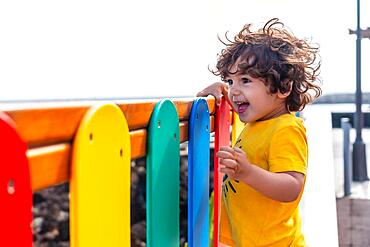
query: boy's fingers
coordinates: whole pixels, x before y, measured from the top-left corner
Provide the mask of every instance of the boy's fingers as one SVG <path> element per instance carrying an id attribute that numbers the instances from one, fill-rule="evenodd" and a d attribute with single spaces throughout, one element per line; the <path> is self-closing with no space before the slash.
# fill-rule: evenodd
<path id="1" fill-rule="evenodd" d="M 222 96 L 221 92 L 217 92 L 217 93 L 206 91 L 208 92 L 202 91 L 198 93 L 197 92 L 196 97 L 206 97 L 210 95 L 211 95 L 215 98 L 216 104 L 217 105 L 219 105 L 222 97 L 223 95 Z"/>
<path id="2" fill-rule="evenodd" d="M 216 155 L 218 158 L 227 159 L 234 159 L 234 155 L 232 153 L 225 151 L 220 151 L 219 152 L 218 151 Z"/>
<path id="3" fill-rule="evenodd" d="M 227 175 L 231 178 L 235 178 L 235 175 L 237 175 L 237 170 L 231 168 L 225 167 L 219 167 L 218 171 L 222 173 L 228 174 Z"/>
<path id="4" fill-rule="evenodd" d="M 230 175 L 234 175 L 235 174 L 235 170 L 228 168 L 224 168 L 220 167 L 218 170 L 219 172 L 224 173 Z"/>
<path id="5" fill-rule="evenodd" d="M 232 153 L 234 153 L 234 149 L 229 146 L 221 146 L 220 149 L 220 151 L 224 151 Z"/>
<path id="6" fill-rule="evenodd" d="M 216 100 L 216 104 L 219 105 L 220 105 L 220 103 L 222 98 L 222 94 L 220 95 L 215 96 Z"/>
<path id="7" fill-rule="evenodd" d="M 213 94 L 214 98 L 215 97 L 217 107 L 219 104 L 220 104 L 222 96 L 222 94 Z"/>
<path id="8" fill-rule="evenodd" d="M 229 153 L 230 156 L 227 158 L 233 159 L 235 159 L 237 154 L 233 148 L 229 146 L 222 146 L 221 148 L 220 146 L 220 151 L 218 152 L 224 152 Z M 224 157 L 226 158 L 228 157 Z"/>
<path id="9" fill-rule="evenodd" d="M 197 96 L 205 96 L 212 95 L 218 100 L 222 97 L 223 87 L 224 87 L 224 83 L 220 82 L 216 82 L 201 90 L 198 94 L 197 92 Z"/>
<path id="10" fill-rule="evenodd" d="M 234 156 L 237 157 L 245 157 L 243 156 L 247 157 L 245 152 L 241 149 L 237 147 L 234 147 Z"/>
<path id="11" fill-rule="evenodd" d="M 241 159 L 247 158 L 246 154 L 245 153 L 242 149 L 235 147 L 234 148 L 234 156 L 235 160 L 239 160 L 238 161 Z"/>
<path id="12" fill-rule="evenodd" d="M 238 168 L 238 164 L 235 160 L 231 159 L 221 159 L 220 161 L 220 165 L 223 167 L 235 170 L 236 169 Z"/>

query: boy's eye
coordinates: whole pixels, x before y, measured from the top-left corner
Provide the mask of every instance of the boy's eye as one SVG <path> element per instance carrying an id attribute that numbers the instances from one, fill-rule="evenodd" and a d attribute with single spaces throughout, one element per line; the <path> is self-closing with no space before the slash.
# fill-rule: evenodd
<path id="1" fill-rule="evenodd" d="M 224 81 L 229 85 L 232 85 L 233 83 L 234 82 L 230 79 Z"/>
<path id="2" fill-rule="evenodd" d="M 251 81 L 251 80 L 247 78 L 242 78 L 242 80 L 244 84 L 252 82 Z"/>

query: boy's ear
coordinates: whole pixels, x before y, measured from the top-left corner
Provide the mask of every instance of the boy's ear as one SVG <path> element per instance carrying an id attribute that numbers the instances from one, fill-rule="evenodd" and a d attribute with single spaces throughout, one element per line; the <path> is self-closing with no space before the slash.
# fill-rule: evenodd
<path id="1" fill-rule="evenodd" d="M 293 82 L 289 80 L 285 80 L 281 82 L 282 85 L 281 90 L 278 90 L 277 96 L 282 99 L 285 99 L 286 98 L 291 94 Z"/>

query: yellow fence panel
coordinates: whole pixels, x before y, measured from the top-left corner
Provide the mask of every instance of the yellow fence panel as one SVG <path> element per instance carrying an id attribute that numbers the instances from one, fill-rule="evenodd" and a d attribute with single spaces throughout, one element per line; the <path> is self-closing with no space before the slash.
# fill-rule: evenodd
<path id="1" fill-rule="evenodd" d="M 130 152 L 130 135 L 126 119 L 119 107 L 113 104 L 96 105 L 89 109 L 80 124 L 73 146 L 70 187 L 71 235 L 71 247 L 130 246 Z"/>

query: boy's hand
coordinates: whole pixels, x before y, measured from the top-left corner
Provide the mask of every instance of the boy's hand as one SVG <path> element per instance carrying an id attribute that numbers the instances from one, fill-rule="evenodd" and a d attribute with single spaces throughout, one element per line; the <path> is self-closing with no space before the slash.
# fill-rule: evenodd
<path id="1" fill-rule="evenodd" d="M 217 154 L 220 166 L 218 171 L 225 173 L 232 179 L 243 182 L 271 199 L 283 202 L 290 202 L 296 200 L 302 191 L 305 175 L 301 173 L 292 171 L 293 172 L 278 172 L 274 173 L 257 166 L 250 163 L 244 151 L 239 148 L 225 146 L 220 148 L 220 150 Z"/>
<path id="2" fill-rule="evenodd" d="M 196 96 L 199 97 L 204 97 L 209 95 L 213 95 L 214 96 L 216 100 L 216 104 L 219 104 L 222 97 L 223 96 L 225 96 L 226 99 L 229 103 L 231 105 L 228 98 L 228 86 L 224 83 L 220 82 L 216 82 L 207 87 L 198 93 L 197 94 Z"/>
<path id="3" fill-rule="evenodd" d="M 242 149 L 236 147 L 232 148 L 228 146 L 224 146 L 220 148 L 220 151 L 216 154 L 219 159 L 219 165 L 220 163 L 219 171 L 224 173 L 228 175 L 230 178 L 238 180 L 246 176 L 251 165 L 245 153 Z"/>

